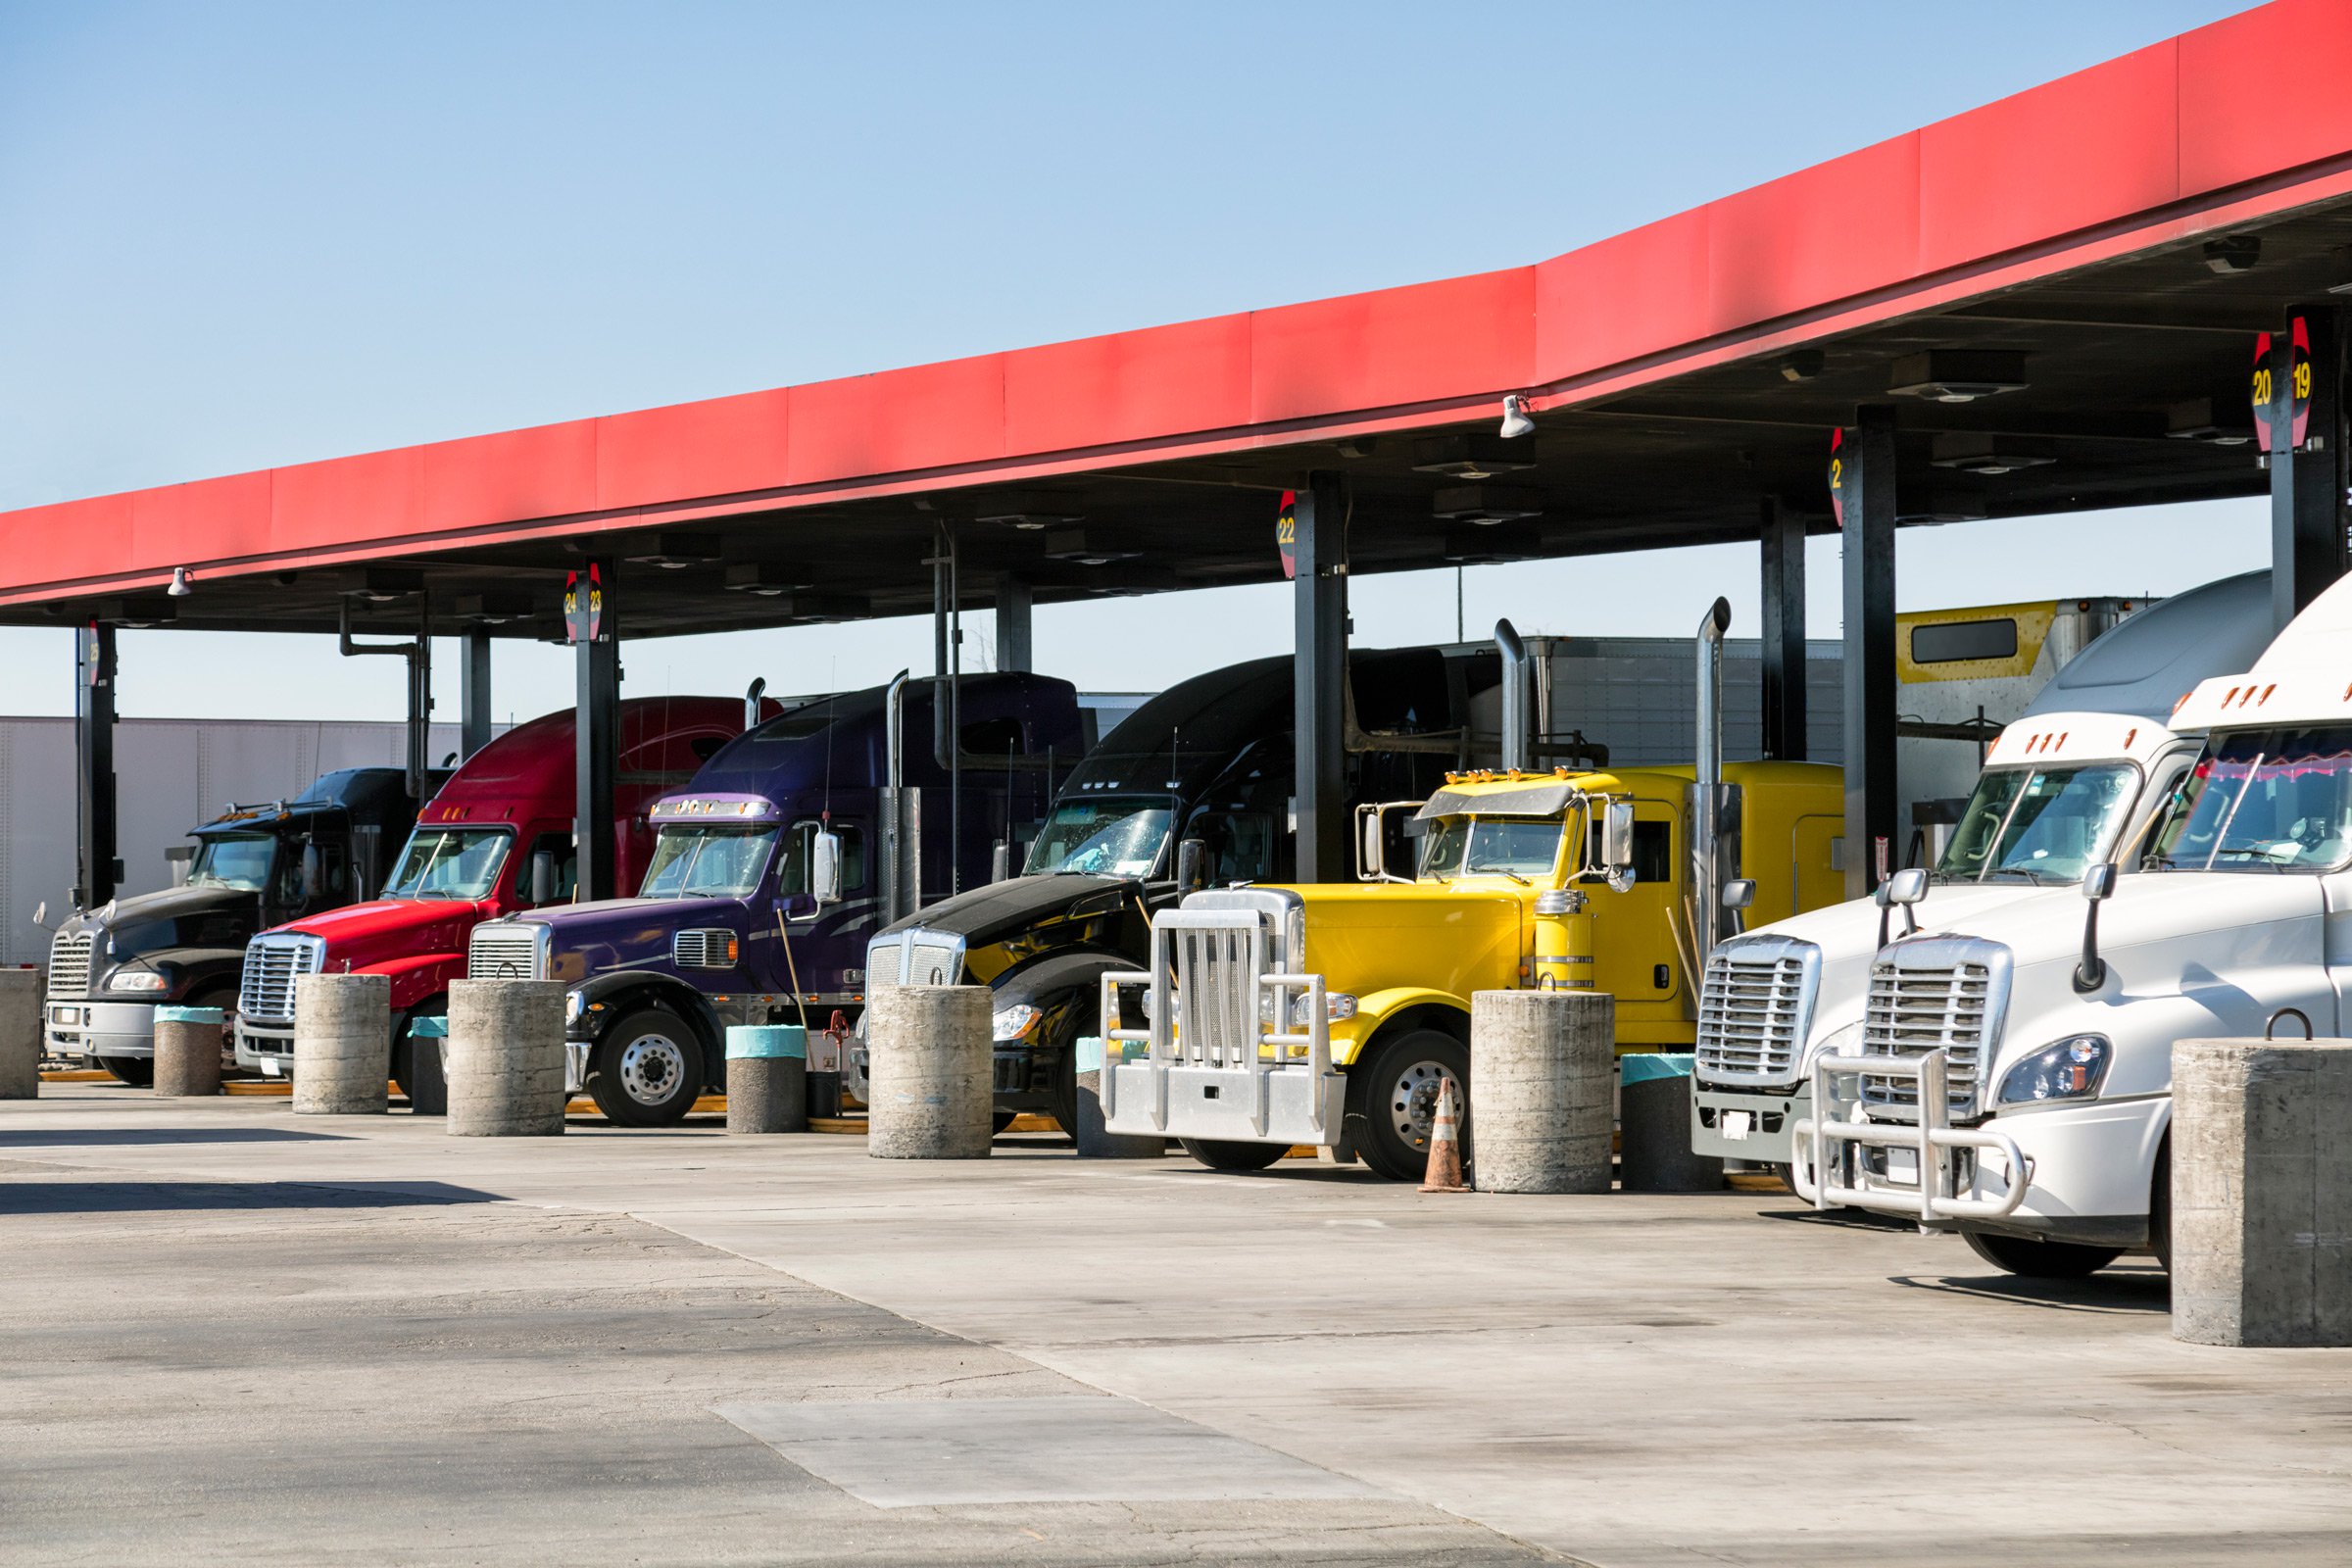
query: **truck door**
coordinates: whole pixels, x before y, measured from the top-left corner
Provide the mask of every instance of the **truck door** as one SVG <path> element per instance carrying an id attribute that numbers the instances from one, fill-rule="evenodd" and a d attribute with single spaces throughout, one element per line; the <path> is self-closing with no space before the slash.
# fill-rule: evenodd
<path id="1" fill-rule="evenodd" d="M 1619 1039 L 1627 1042 L 1655 1043 L 1687 1037 L 1685 971 L 1688 932 L 1677 935 L 1682 923 L 1683 852 L 1680 808 L 1659 801 L 1636 800 L 1634 886 L 1622 894 L 1594 887 L 1596 986 L 1616 997 Z"/>

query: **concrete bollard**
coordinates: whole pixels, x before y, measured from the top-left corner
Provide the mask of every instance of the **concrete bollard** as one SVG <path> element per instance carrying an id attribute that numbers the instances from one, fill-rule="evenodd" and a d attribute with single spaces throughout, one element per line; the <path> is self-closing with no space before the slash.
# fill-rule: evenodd
<path id="1" fill-rule="evenodd" d="M 1067 1130 L 1072 1137 L 1079 1158 L 1159 1158 L 1167 1152 L 1165 1139 L 1126 1134 L 1111 1134 L 1105 1131 L 1100 1096 L 1106 1055 L 1105 1042 L 1089 1036 L 1075 1042 L 1076 1108 L 1078 1126 Z"/>
<path id="2" fill-rule="evenodd" d="M 382 1114 L 388 1109 L 387 1082 L 390 1035 L 390 978 L 384 974 L 303 974 L 296 981 L 295 1028 L 292 1050 L 292 1110 L 297 1114 Z"/>
<path id="3" fill-rule="evenodd" d="M 1612 1124 L 1615 1099 L 1614 998 L 1606 993 L 1563 990 L 1482 991 L 1473 996 L 1470 1058 L 1469 1140 L 1474 1185 L 1481 1192 L 1537 1193 L 1602 1193 L 1610 1190 Z"/>
<path id="4" fill-rule="evenodd" d="M 449 1023 L 445 1014 L 415 1017 L 410 1021 L 408 1042 L 410 1054 L 409 1099 L 413 1115 L 438 1117 L 447 1115 L 448 1105 L 445 1058 Z"/>
<path id="5" fill-rule="evenodd" d="M 1621 1187 L 1625 1192 L 1683 1193 L 1719 1191 L 1724 1185 L 1724 1163 L 1720 1157 L 1697 1154 L 1690 1147 L 1690 1104 L 1694 1059 L 1690 1053 L 1632 1053 L 1620 1058 Z"/>
<path id="6" fill-rule="evenodd" d="M 554 980 L 487 979 L 453 981 L 450 986 L 445 1063 L 447 1102 L 445 1133 L 454 1136 L 550 1136 L 564 1134 L 567 1096 L 564 1039 L 564 984 Z"/>
<path id="7" fill-rule="evenodd" d="M 2188 1343 L 2238 1347 L 2352 1347 L 2352 1147 L 2342 1131 L 2352 1117 L 2352 1040 L 2285 1041 L 2208 1039 L 2180 1041 L 2174 1045 L 2170 1263 L 2174 1336 Z"/>
<path id="8" fill-rule="evenodd" d="M 0 969 L 0 1100 L 38 1098 L 40 1082 L 40 1065 L 43 1050 L 43 988 L 41 971 L 30 968 Z"/>
<path id="9" fill-rule="evenodd" d="M 992 992 L 985 986 L 910 985 L 887 988 L 870 996 L 868 1004 L 869 1072 L 869 1155 L 880 1158 L 946 1159 L 986 1157 L 993 1139 L 993 1065 Z"/>
<path id="10" fill-rule="evenodd" d="M 159 1006 L 154 1034 L 154 1061 L 153 1096 L 161 1098 L 212 1097 L 221 1093 L 221 1044 L 226 1015 L 221 1007 Z"/>
<path id="11" fill-rule="evenodd" d="M 787 1134 L 808 1132 L 807 1030 L 797 1025 L 738 1025 L 727 1028 L 725 1046 L 726 1123 L 729 1134 Z"/>

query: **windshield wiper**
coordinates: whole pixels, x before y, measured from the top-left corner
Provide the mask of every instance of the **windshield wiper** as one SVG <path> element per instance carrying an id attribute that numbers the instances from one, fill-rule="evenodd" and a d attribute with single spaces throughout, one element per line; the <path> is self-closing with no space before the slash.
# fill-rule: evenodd
<path id="1" fill-rule="evenodd" d="M 1485 874 L 1497 873 L 1505 875 L 1522 886 L 1532 885 L 1527 878 L 1505 866 L 1488 864 L 1466 866 L 1465 874 Z"/>

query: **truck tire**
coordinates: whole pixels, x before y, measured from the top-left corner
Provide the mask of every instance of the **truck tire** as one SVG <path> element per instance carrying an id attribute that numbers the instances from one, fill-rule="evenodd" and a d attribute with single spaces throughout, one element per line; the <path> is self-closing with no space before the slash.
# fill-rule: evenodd
<path id="1" fill-rule="evenodd" d="M 608 1027 L 590 1054 L 585 1087 L 606 1118 L 616 1125 L 642 1127 L 675 1125 L 690 1112 L 705 1080 L 704 1047 L 691 1024 L 666 1007 L 649 1004 L 629 1010 Z"/>
<path id="2" fill-rule="evenodd" d="M 2026 1278 L 2048 1279 L 2082 1279 L 2106 1266 L 2121 1254 L 2121 1250 L 2027 1239 L 1971 1231 L 1962 1232 L 1967 1244 L 1981 1258 L 2011 1274 Z"/>
<path id="3" fill-rule="evenodd" d="M 154 1079 L 154 1062 L 152 1056 L 99 1056 L 99 1064 L 121 1082 L 133 1087 L 151 1087 Z"/>
<path id="4" fill-rule="evenodd" d="M 1289 1146 L 1280 1144 L 1217 1140 L 1178 1139 L 1180 1146 L 1188 1155 L 1208 1168 L 1229 1171 L 1257 1171 L 1273 1165 L 1289 1153 Z"/>
<path id="5" fill-rule="evenodd" d="M 1446 1077 L 1453 1078 L 1462 1118 L 1460 1131 L 1466 1150 L 1468 1130 L 1468 1059 L 1466 1047 L 1449 1033 L 1422 1027 L 1377 1041 L 1348 1071 L 1348 1112 L 1360 1125 L 1356 1152 L 1373 1172 L 1392 1181 L 1419 1181 L 1426 1171 L 1430 1133 L 1440 1087 Z"/>

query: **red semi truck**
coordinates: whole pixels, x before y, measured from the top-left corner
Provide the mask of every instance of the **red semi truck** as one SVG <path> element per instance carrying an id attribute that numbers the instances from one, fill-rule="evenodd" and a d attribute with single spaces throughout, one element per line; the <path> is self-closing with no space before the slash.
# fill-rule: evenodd
<path id="1" fill-rule="evenodd" d="M 407 1045 L 410 1019 L 444 1012 L 448 980 L 465 976 L 469 933 L 477 922 L 572 897 L 576 758 L 574 712 L 565 709 L 516 727 L 475 753 L 423 808 L 378 900 L 305 917 L 257 935 L 246 948 L 234 1022 L 234 1053 L 239 1065 L 274 1077 L 290 1071 L 295 980 L 304 973 L 381 973 L 391 976 L 392 1022 L 387 1066 L 405 1092 L 413 1088 Z M 747 727 L 747 720 L 778 712 L 777 703 L 714 697 L 672 697 L 624 700 L 617 709 L 618 762 L 614 790 L 616 884 L 635 887 L 654 842 L 645 814 L 653 800 L 689 782 L 705 760 Z"/>

